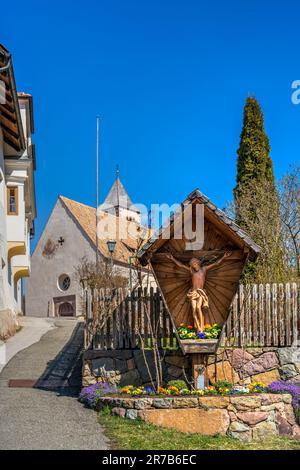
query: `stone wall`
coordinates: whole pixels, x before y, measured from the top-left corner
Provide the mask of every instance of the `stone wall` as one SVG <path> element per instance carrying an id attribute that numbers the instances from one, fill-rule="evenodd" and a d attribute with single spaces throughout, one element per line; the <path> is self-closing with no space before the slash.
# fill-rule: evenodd
<path id="1" fill-rule="evenodd" d="M 280 435 L 288 436 L 300 440 L 300 429 L 296 422 L 291 402 L 292 398 L 289 394 L 264 394 L 223 397 L 208 396 L 196 397 L 187 396 L 183 397 L 144 397 L 138 398 L 104 397 L 99 400 L 98 409 L 108 406 L 113 414 L 125 418 L 134 419 L 138 418 L 155 425 L 175 429 L 182 432 L 195 433 L 206 435 L 227 435 L 245 441 L 264 439 Z"/>
<path id="2" fill-rule="evenodd" d="M 291 382 L 300 382 L 300 348 L 288 347 L 284 348 L 258 348 L 218 350 L 216 356 L 209 356 L 207 371 L 211 385 L 217 380 L 225 379 L 231 382 L 245 385 L 254 381 L 262 381 L 267 385 L 276 380 L 282 379 Z M 136 386 L 141 385 L 151 385 L 149 375 L 142 351 L 138 350 L 118 350 L 114 351 L 87 351 L 84 356 L 83 379 L 83 386 L 105 380 L 121 386 L 131 384 Z M 187 356 L 183 356 L 180 350 L 162 353 L 163 358 L 162 365 L 164 382 L 175 379 L 181 379 L 191 381 L 191 359 Z M 146 358 L 151 374 L 155 378 L 155 369 L 152 351 L 146 351 Z"/>
<path id="3" fill-rule="evenodd" d="M 121 386 L 130 385 L 141 386 L 139 385 L 151 386 L 151 379 L 149 375 L 148 367 L 153 378 L 155 377 L 155 367 L 153 353 L 145 350 L 146 362 L 142 350 L 111 350 L 109 351 L 86 351 L 84 355 L 83 376 L 83 387 L 104 380 Z M 168 351 L 162 354 L 162 366 L 163 380 L 167 382 L 175 379 L 179 379 L 191 381 L 191 359 L 182 355 L 181 351 Z"/>
<path id="4" fill-rule="evenodd" d="M 210 382 L 213 383 L 216 379 L 221 380 L 225 379 L 233 383 L 246 384 L 255 381 L 261 381 L 267 385 L 276 380 L 282 380 L 294 382 L 300 382 L 300 348 L 290 347 L 278 348 L 267 348 L 228 349 L 219 349 L 216 356 L 210 356 L 208 360 L 208 366 L 207 370 Z"/>

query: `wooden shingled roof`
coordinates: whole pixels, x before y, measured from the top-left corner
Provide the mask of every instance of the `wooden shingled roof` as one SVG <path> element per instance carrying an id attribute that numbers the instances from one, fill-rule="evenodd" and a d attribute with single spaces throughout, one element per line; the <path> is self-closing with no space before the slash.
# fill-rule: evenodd
<path id="1" fill-rule="evenodd" d="M 5 47 L 0 44 L 0 123 L 3 135 L 4 142 L 18 152 L 25 149 L 25 142 L 18 101 L 11 56 Z"/>
<path id="2" fill-rule="evenodd" d="M 180 208 L 172 214 L 167 223 L 162 227 L 145 243 L 139 252 L 138 256 L 142 264 L 147 264 L 148 260 L 151 256 L 151 253 L 156 251 L 163 243 L 163 239 L 162 235 L 167 226 L 172 226 L 175 219 L 182 210 L 182 208 L 185 208 L 196 201 L 205 205 L 205 214 L 221 226 L 219 227 L 224 230 L 234 239 L 249 249 L 250 253 L 249 255 L 250 259 L 256 259 L 256 258 L 260 251 L 260 247 L 255 243 L 249 235 L 221 210 L 206 196 L 198 189 L 196 189 L 188 195 L 186 199 L 182 203 Z"/>
<path id="3" fill-rule="evenodd" d="M 146 240 L 147 229 L 132 221 L 130 223 L 131 230 L 130 231 L 130 235 L 127 234 L 126 226 L 129 222 L 122 217 L 118 218 L 115 216 L 101 211 L 98 214 L 99 219 L 103 219 L 109 226 L 115 226 L 117 218 L 123 226 L 125 236 L 116 239 L 116 245 L 113 257 L 114 261 L 123 264 L 129 264 L 129 258 L 135 254 L 141 242 L 141 239 Z M 96 224 L 96 208 L 80 203 L 62 196 L 58 197 L 71 216 L 79 225 L 94 246 L 96 246 L 96 232 L 95 228 Z M 97 241 L 100 253 L 106 258 L 110 257 L 106 242 L 109 237 L 108 235 L 106 239 L 105 235 Z"/>

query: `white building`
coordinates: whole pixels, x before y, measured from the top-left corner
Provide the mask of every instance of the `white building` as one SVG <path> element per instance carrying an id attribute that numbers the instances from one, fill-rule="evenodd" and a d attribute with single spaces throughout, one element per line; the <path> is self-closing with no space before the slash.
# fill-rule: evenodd
<path id="1" fill-rule="evenodd" d="M 4 330 L 11 328 L 11 324 L 16 324 L 16 316 L 23 312 L 22 279 L 30 275 L 30 239 L 34 233 L 34 220 L 36 216 L 35 191 L 34 187 L 35 149 L 31 139 L 34 131 L 32 96 L 24 93 L 17 94 L 11 57 L 8 51 L 0 44 L 0 337 L 8 336 L 10 332 Z"/>
<path id="2" fill-rule="evenodd" d="M 98 212 L 98 240 L 96 236 L 96 209 L 60 195 L 53 209 L 32 255 L 32 272 L 26 287 L 26 315 L 42 317 L 69 316 L 78 316 L 82 314 L 82 288 L 76 274 L 76 269 L 81 263 L 83 258 L 90 262 L 95 262 L 97 242 L 99 260 L 109 261 L 110 257 L 107 242 L 113 240 L 115 244 L 111 262 L 121 276 L 127 278 L 130 287 L 136 287 L 142 282 L 143 286 L 155 286 L 152 273 L 147 269 L 141 269 L 139 279 L 137 270 L 134 266 L 136 251 L 149 237 L 149 230 L 141 225 L 139 211 L 132 203 L 118 175 L 107 197 Z"/>

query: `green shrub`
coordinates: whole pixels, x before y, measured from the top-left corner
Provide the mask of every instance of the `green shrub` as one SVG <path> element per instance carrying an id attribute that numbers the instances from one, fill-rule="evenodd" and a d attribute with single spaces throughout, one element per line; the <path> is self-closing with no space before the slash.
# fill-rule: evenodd
<path id="1" fill-rule="evenodd" d="M 185 381 L 181 380 L 172 380 L 168 382 L 167 386 L 170 387 L 170 386 L 177 387 L 179 391 L 183 389 L 189 388 L 188 387 Z"/>

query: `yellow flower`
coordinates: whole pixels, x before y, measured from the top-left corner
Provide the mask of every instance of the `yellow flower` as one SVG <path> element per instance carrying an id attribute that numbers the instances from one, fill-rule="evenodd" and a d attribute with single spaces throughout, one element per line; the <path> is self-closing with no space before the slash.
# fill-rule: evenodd
<path id="1" fill-rule="evenodd" d="M 184 327 L 184 323 L 180 323 L 179 327 L 180 325 L 180 327 Z"/>
<path id="2" fill-rule="evenodd" d="M 206 324 L 205 323 L 204 328 L 209 328 L 212 326 L 210 324 Z"/>
<path id="3" fill-rule="evenodd" d="M 263 382 L 257 381 L 250 383 L 248 387 L 250 391 L 252 391 L 256 388 L 258 387 L 261 388 L 266 388 L 266 386 Z"/>

